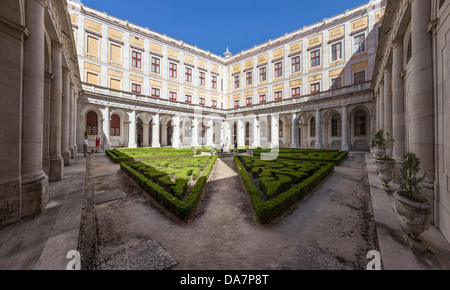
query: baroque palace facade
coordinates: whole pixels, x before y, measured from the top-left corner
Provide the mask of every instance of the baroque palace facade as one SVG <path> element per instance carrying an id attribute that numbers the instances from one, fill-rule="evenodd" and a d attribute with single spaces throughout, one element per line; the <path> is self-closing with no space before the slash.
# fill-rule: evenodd
<path id="1" fill-rule="evenodd" d="M 47 179 L 58 181 L 87 134 L 92 148 L 98 136 L 104 149 L 173 146 L 232 145 L 236 139 L 239 146 L 254 146 L 356 150 L 369 150 L 371 137 L 380 128 L 393 133 L 395 139 L 394 156 L 399 161 L 404 152 L 413 151 L 421 157 L 427 176 L 424 185 L 428 190 L 427 196 L 434 201 L 434 222 L 450 241 L 449 147 L 445 125 L 450 123 L 444 113 L 449 107 L 447 81 L 448 65 L 446 39 L 449 29 L 449 0 L 373 0 L 366 4 L 234 54 L 228 51 L 221 56 L 88 7 L 74 1 L 42 0 L 0 0 L 3 8 L 0 15 L 2 60 L 10 65 L 1 69 L 10 79 L 2 79 L 1 114 L 3 139 L 0 145 L 10 156 L 3 156 L 0 179 L 1 226 L 42 210 L 48 201 Z M 17 96 L 13 101 L 4 94 L 4 88 Z M 44 31 L 35 41 L 31 31 Z M 29 45 L 39 46 L 39 50 L 27 51 Z M 30 26 L 31 21 L 38 21 L 39 26 Z M 28 61 L 38 57 L 38 65 Z"/>

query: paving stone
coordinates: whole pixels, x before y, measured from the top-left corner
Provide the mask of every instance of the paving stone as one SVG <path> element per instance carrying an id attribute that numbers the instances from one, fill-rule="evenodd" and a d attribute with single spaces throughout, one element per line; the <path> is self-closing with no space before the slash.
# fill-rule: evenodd
<path id="1" fill-rule="evenodd" d="M 96 194 L 93 198 L 93 204 L 96 205 L 107 202 L 115 200 L 124 198 L 124 197 L 123 193 L 119 190 L 113 190 L 115 191 L 106 192 L 98 194 Z"/>
<path id="2" fill-rule="evenodd" d="M 150 240 L 146 242 L 133 247 L 121 250 L 109 256 L 98 263 L 95 270 L 164 270 L 174 266 L 179 263 L 173 258 L 154 240 Z"/>

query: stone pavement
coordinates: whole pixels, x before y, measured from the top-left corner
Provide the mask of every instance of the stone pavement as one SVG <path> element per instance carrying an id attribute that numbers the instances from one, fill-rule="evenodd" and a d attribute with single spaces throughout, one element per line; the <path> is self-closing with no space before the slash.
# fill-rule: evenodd
<path id="1" fill-rule="evenodd" d="M 64 176 L 62 180 L 49 183 L 49 203 L 43 213 L 22 220 L 16 223 L 0 229 L 0 269 L 17 270 L 25 269 L 30 270 L 38 269 L 47 270 L 65 270 L 72 257 L 67 259 L 68 251 L 77 250 L 81 212 L 82 196 L 85 179 L 86 158 L 80 154 L 75 157 L 74 163 L 64 169 Z"/>
<path id="2" fill-rule="evenodd" d="M 79 234 L 82 201 L 85 183 L 86 158 L 78 154 L 73 165 L 66 168 L 64 178 L 57 182 L 50 182 L 49 186 L 50 194 L 50 201 L 46 209 L 42 214 L 27 218 L 19 222 L 0 229 L 0 269 L 66 269 L 67 264 L 71 259 L 66 257 L 69 251 L 77 249 Z M 381 182 L 375 172 L 375 165 L 368 152 L 351 152 L 350 154 L 364 154 L 366 162 L 371 198 L 383 269 L 389 270 L 402 269 L 420 269 L 425 270 L 450 269 L 450 246 L 438 229 L 432 226 L 423 235 L 429 250 L 423 254 L 409 248 L 403 241 L 403 232 L 392 206 L 392 193 L 388 193 L 380 189 Z M 130 257 L 151 257 L 154 263 L 149 266 L 153 269 L 167 268 L 177 263 L 155 240 L 149 240 L 134 247 L 130 247 L 117 252 L 100 262 L 97 269 L 115 269 L 119 268 L 128 269 L 137 269 L 130 261 Z M 114 194 L 110 196 L 106 196 L 97 202 L 101 202 L 119 197 Z"/>

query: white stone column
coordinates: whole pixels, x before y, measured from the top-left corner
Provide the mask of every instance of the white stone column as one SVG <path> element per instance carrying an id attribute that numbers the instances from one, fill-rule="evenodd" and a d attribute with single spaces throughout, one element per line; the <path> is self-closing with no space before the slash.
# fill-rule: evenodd
<path id="1" fill-rule="evenodd" d="M 133 112 L 127 112 L 129 119 L 129 132 L 128 148 L 137 148 L 136 131 L 136 111 L 131 111 Z"/>
<path id="2" fill-rule="evenodd" d="M 240 119 L 237 122 L 237 133 L 238 147 L 245 146 L 245 129 L 244 124 L 245 124 L 244 120 Z"/>
<path id="3" fill-rule="evenodd" d="M 110 118 L 111 120 L 110 111 L 110 107 L 108 107 L 106 106 L 102 111 L 103 117 L 104 115 L 103 126 L 103 145 L 105 150 L 109 150 L 111 149 L 110 136 Z"/>
<path id="4" fill-rule="evenodd" d="M 410 118 L 409 131 L 409 151 L 416 153 L 421 162 L 421 170 L 426 172 L 425 180 L 432 188 L 434 180 L 434 119 L 433 86 L 433 76 L 432 47 L 431 34 L 427 31 L 427 27 L 430 22 L 431 8 L 431 1 L 421 0 L 413 0 L 411 7 L 411 35 L 412 43 L 411 74 L 413 79 L 411 83 L 408 95 L 409 101 L 409 114 Z"/>
<path id="5" fill-rule="evenodd" d="M 380 100 L 380 115 L 379 113 L 380 120 L 379 124 L 380 122 L 379 130 L 383 130 L 385 129 L 384 120 L 384 86 L 382 83 L 380 86 L 380 96 L 379 94 Z"/>
<path id="6" fill-rule="evenodd" d="M 271 117 L 271 148 L 279 147 L 279 114 L 272 114 Z"/>
<path id="7" fill-rule="evenodd" d="M 167 134 L 167 125 L 165 125 L 161 124 L 161 144 L 162 142 L 161 146 L 163 146 L 163 147 L 168 145 Z"/>
<path id="8" fill-rule="evenodd" d="M 327 148 L 329 147 L 328 141 L 329 131 L 329 124 L 328 120 L 324 120 L 323 123 L 323 143 L 322 148 L 326 149 Z"/>
<path id="9" fill-rule="evenodd" d="M 69 148 L 70 118 L 70 105 L 71 91 L 70 74 L 70 70 L 66 68 L 63 68 L 63 89 L 61 109 L 61 155 L 63 158 L 65 166 L 70 166 L 71 160 L 70 152 Z"/>
<path id="10" fill-rule="evenodd" d="M 384 125 L 385 131 L 390 133 L 391 135 L 392 133 L 392 102 L 391 87 L 392 75 L 391 71 L 391 67 L 390 66 L 385 68 L 384 73 Z"/>
<path id="11" fill-rule="evenodd" d="M 23 71 L 24 75 L 23 91 L 22 124 L 22 143 L 17 145 L 22 147 L 22 160 L 21 176 L 22 188 L 18 189 L 21 193 L 21 218 L 42 212 L 48 202 L 48 179 L 42 168 L 43 125 L 44 97 L 44 1 L 28 0 L 25 11 L 27 27 L 29 31 L 29 36 L 25 39 Z M 8 154 L 8 152 L 2 152 L 2 154 Z"/>
<path id="12" fill-rule="evenodd" d="M 194 117 L 193 121 L 192 122 L 191 140 L 191 146 L 199 146 L 198 139 L 198 122 L 199 122 L 197 117 Z"/>
<path id="13" fill-rule="evenodd" d="M 298 133 L 299 129 L 298 122 L 297 114 L 293 112 L 292 117 L 292 127 L 291 125 L 292 132 L 291 136 L 292 136 L 291 148 L 298 148 L 299 146 L 298 142 L 299 138 L 298 137 Z"/>
<path id="14" fill-rule="evenodd" d="M 63 75 L 62 68 L 62 45 L 58 43 L 52 42 L 52 69 L 54 77 L 52 84 L 51 102 L 50 133 L 50 162 L 51 166 L 50 171 L 50 180 L 54 181 L 59 180 L 63 177 L 63 167 L 64 161 L 61 154 L 61 127 L 62 117 L 61 113 L 62 107 Z"/>
<path id="15" fill-rule="evenodd" d="M 258 118 L 255 116 L 254 115 L 253 122 L 253 134 L 252 147 L 258 147 L 259 145 L 258 139 L 259 135 L 258 130 Z"/>
<path id="16" fill-rule="evenodd" d="M 348 118 L 348 106 L 346 105 L 343 106 L 342 123 L 342 136 L 341 151 L 349 151 L 348 140 L 349 125 Z"/>
<path id="17" fill-rule="evenodd" d="M 213 144 L 213 130 L 214 132 L 213 122 L 214 121 L 210 120 L 208 121 L 207 122 L 207 130 L 206 134 L 207 136 L 206 145 L 208 146 L 212 146 Z"/>
<path id="18" fill-rule="evenodd" d="M 175 148 L 179 148 L 180 146 L 180 118 L 179 116 L 175 116 L 173 117 L 172 118 L 172 123 L 173 131 L 172 138 L 172 147 Z"/>
<path id="19" fill-rule="evenodd" d="M 143 124 L 143 145 L 141 146 L 145 147 L 149 147 L 150 143 L 149 145 L 149 130 L 150 124 Z"/>
<path id="20" fill-rule="evenodd" d="M 160 141 L 160 116 L 158 112 L 157 114 L 153 115 L 152 118 L 152 147 L 161 147 Z"/>
<path id="21" fill-rule="evenodd" d="M 402 76 L 403 66 L 403 48 L 402 39 L 393 43 L 392 48 L 393 57 L 392 70 L 392 120 L 393 138 L 395 142 L 393 149 L 393 157 L 396 161 L 394 172 L 394 182 L 400 182 L 400 175 L 401 177 L 400 169 L 402 165 L 405 152 L 405 131 L 404 116 L 405 118 L 404 109 L 404 81 Z"/>
<path id="22" fill-rule="evenodd" d="M 47 176 L 50 176 L 50 139 L 49 141 L 50 135 L 50 110 L 51 88 L 51 81 L 54 75 L 47 73 L 45 75 L 44 99 L 43 122 L 43 161 L 42 167 L 43 165 L 43 170 Z"/>
<path id="23" fill-rule="evenodd" d="M 315 117 L 316 125 L 316 136 L 315 149 L 322 149 L 323 136 L 322 121 L 322 113 L 320 109 L 316 109 L 316 119 Z"/>

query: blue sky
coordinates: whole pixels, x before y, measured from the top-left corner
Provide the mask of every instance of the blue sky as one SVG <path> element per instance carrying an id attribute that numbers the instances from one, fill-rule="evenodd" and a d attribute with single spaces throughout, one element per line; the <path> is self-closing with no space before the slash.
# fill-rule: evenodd
<path id="1" fill-rule="evenodd" d="M 152 30 L 161 33 L 219 55 L 223 55 L 227 46 L 233 54 L 275 38 L 343 12 L 369 2 L 369 0 L 284 0 L 269 1 L 263 0 L 190 0 L 184 1 L 162 0 L 157 1 L 141 0 L 80 0 L 85 5 Z"/>

